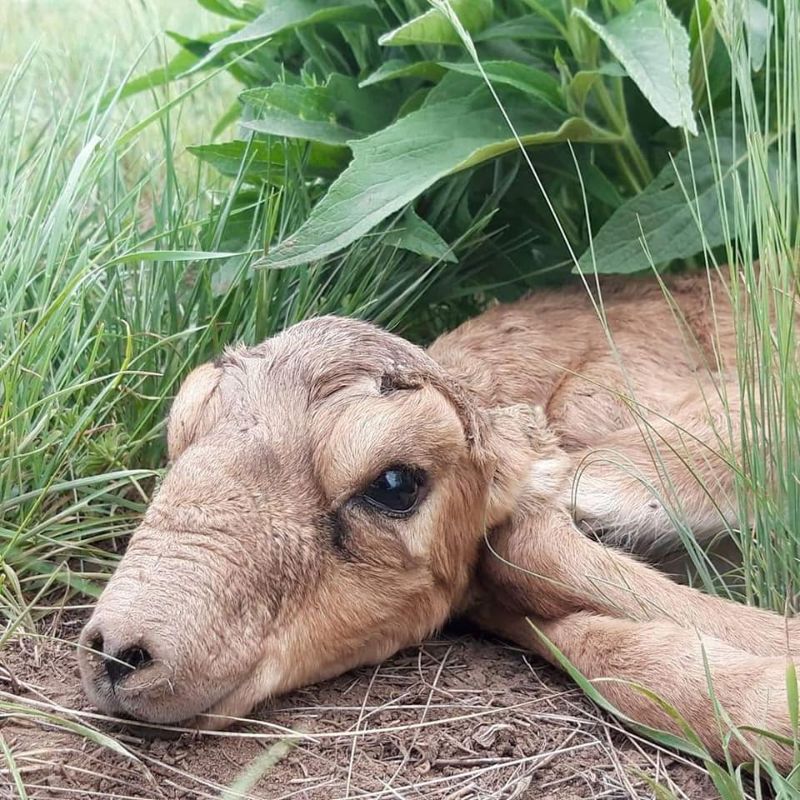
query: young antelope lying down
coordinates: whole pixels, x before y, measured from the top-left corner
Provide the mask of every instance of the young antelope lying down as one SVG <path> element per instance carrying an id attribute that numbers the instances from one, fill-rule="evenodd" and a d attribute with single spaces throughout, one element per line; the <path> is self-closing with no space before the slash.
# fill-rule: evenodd
<path id="1" fill-rule="evenodd" d="M 626 373 L 622 373 L 583 288 L 535 295 L 514 305 L 496 307 L 437 341 L 427 352 L 364 322 L 333 318 L 309 320 L 253 348 L 236 348 L 190 373 L 173 404 L 168 427 L 169 471 L 82 635 L 79 660 L 86 692 L 101 710 L 149 722 L 221 727 L 270 696 L 379 660 L 429 635 L 452 615 L 467 613 L 483 626 L 551 658 L 526 616 L 590 678 L 623 678 L 654 688 L 680 711 L 715 755 L 723 755 L 703 658 L 707 658 L 716 696 L 734 723 L 791 735 L 785 661 L 800 652 L 797 621 L 713 598 L 680 585 L 614 548 L 619 545 L 661 560 L 677 547 L 669 506 L 675 503 L 702 542 L 735 520 L 731 470 L 739 439 L 735 423 L 729 428 L 715 383 L 729 386 L 728 405 L 738 397 L 734 375 L 707 375 L 707 364 L 733 369 L 735 341 L 725 287 L 702 276 L 675 281 L 670 289 L 686 323 L 678 327 L 657 283 L 645 282 L 603 291 L 607 318 Z M 673 724 L 657 706 L 622 682 L 597 682 L 599 690 L 632 720 L 659 728 Z M 791 765 L 791 750 L 744 732 L 742 738 L 766 750 L 784 769 Z M 572 519 L 604 536 L 603 545 L 579 532 Z M 748 760 L 748 747 L 734 741 L 733 757 Z M 711 306 L 720 334 L 712 336 Z"/>

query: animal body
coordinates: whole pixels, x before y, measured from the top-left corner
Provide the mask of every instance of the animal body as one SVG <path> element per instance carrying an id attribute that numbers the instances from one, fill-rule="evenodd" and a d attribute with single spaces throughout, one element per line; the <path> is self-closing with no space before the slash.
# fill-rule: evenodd
<path id="1" fill-rule="evenodd" d="M 436 341 L 427 352 L 368 323 L 329 317 L 304 322 L 255 347 L 235 347 L 189 374 L 173 404 L 168 425 L 169 470 L 82 635 L 79 660 L 87 693 L 102 710 L 149 722 L 222 727 L 267 697 L 382 659 L 431 633 L 454 614 L 467 613 L 481 625 L 553 659 L 527 617 L 591 679 L 613 678 L 663 689 L 715 755 L 722 755 L 718 728 L 709 696 L 709 675 L 733 722 L 791 734 L 786 688 L 786 660 L 800 652 L 797 621 L 709 597 L 671 580 L 616 548 L 621 545 L 657 560 L 676 548 L 674 515 L 679 512 L 701 540 L 709 540 L 737 516 L 731 470 L 738 442 L 735 340 L 727 286 L 705 274 L 672 280 L 670 303 L 655 280 L 604 288 L 603 303 L 610 339 L 583 287 L 537 294 L 512 305 L 495 307 Z M 654 703 L 622 682 L 611 682 L 601 689 L 631 720 L 662 727 L 674 724 Z M 751 747 L 763 747 L 784 767 L 792 760 L 790 750 L 749 732 L 733 743 L 735 758 L 748 759 Z"/>

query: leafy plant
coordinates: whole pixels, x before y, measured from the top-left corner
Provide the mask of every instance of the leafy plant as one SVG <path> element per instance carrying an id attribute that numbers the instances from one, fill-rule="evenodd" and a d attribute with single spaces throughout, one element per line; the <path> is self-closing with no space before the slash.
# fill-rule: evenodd
<path id="1" fill-rule="evenodd" d="M 741 165 L 741 149 L 726 147 L 726 171 L 714 172 L 708 151 L 694 139 L 699 126 L 729 109 L 732 100 L 730 63 L 720 35 L 737 18 L 746 35 L 753 69 L 766 71 L 764 54 L 774 15 L 756 0 L 713 3 L 709 0 L 407 0 L 284 0 L 281 4 L 198 0 L 202 6 L 230 20 L 228 27 L 197 39 L 172 35 L 184 49 L 165 70 L 139 78 L 122 93 L 222 65 L 242 83 L 236 140 L 191 147 L 197 157 L 250 186 L 284 186 L 287 173 L 302 171 L 307 180 L 309 204 L 302 224 L 270 241 L 256 267 L 283 268 L 324 261 L 365 236 L 401 229 L 394 244 L 430 258 L 460 259 L 465 234 L 479 221 L 498 282 L 526 282 L 552 268 L 628 272 L 688 259 L 707 246 L 723 246 L 731 226 L 721 223 L 716 186 L 732 178 Z M 689 163 L 703 175 L 693 211 L 686 205 L 686 170 Z M 456 264 L 449 274 L 463 289 L 473 276 L 485 291 L 485 274 L 465 276 Z M 536 173 L 538 188 L 518 166 L 524 159 Z M 643 249 L 640 239 L 656 235 L 657 243 Z M 736 17 L 730 13 L 730 3 L 746 9 Z M 453 187 L 459 187 L 459 205 L 452 205 Z"/>

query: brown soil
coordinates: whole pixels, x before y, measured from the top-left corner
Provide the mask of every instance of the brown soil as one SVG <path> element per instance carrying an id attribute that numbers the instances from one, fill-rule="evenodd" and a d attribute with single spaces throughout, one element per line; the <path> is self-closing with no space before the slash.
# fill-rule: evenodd
<path id="1" fill-rule="evenodd" d="M 633 737 L 603 715 L 557 673 L 513 647 L 455 632 L 399 655 L 375 668 L 366 668 L 277 700 L 256 712 L 252 723 L 221 735 L 189 733 L 172 740 L 143 740 L 93 716 L 80 689 L 72 646 L 83 616 L 71 614 L 42 628 L 39 636 L 19 635 L 0 651 L 1 733 L 31 800 L 71 798 L 309 798 L 452 798 L 456 800 L 582 798 L 654 798 L 653 780 L 670 789 L 676 797 L 704 800 L 718 796 L 700 766 Z M 90 726 L 124 744 L 132 756 L 119 755 L 43 714 Z M 6 757 L 0 777 L 0 797 L 19 797 Z M 254 776 L 236 792 L 225 793 L 255 762 Z M 302 731 L 305 736 L 290 743 L 284 730 Z"/>

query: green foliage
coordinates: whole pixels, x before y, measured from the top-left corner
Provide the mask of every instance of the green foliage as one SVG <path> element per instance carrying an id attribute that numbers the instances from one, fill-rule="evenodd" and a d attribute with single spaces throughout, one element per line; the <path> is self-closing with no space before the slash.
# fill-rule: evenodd
<path id="1" fill-rule="evenodd" d="M 727 243 L 733 230 L 734 196 L 737 192 L 749 193 L 749 166 L 745 136 L 741 126 L 735 129 L 729 120 L 718 124 L 713 142 L 704 136 L 689 141 L 686 146 L 643 191 L 620 206 L 593 241 L 591 249 L 581 258 L 580 266 L 585 272 L 625 273 L 651 269 L 651 264 L 662 264 L 677 258 L 689 258 L 706 249 L 716 248 Z M 777 178 L 777 153 L 769 150 L 764 166 L 771 181 Z"/>
<path id="2" fill-rule="evenodd" d="M 496 112 L 490 92 L 480 84 L 468 94 L 426 103 L 419 111 L 404 117 L 376 134 L 350 143 L 354 158 L 314 208 L 301 228 L 279 243 L 260 264 L 274 268 L 306 264 L 338 252 L 372 230 L 386 218 L 410 204 L 425 190 L 442 178 L 494 158 L 517 147 L 519 141 L 526 145 L 545 144 L 563 141 L 601 141 L 612 136 L 580 118 L 572 117 L 534 96 L 513 90 L 502 91 L 503 104 L 514 113 L 518 132 L 514 137 Z M 454 131 L 453 120 L 458 120 L 458 127 Z"/>
<path id="3" fill-rule="evenodd" d="M 479 223 L 491 193 L 497 213 L 480 223 L 496 258 L 517 265 L 508 278 L 525 283 L 542 270 L 579 268 L 609 272 L 629 272 L 686 261 L 707 246 L 724 246 L 729 227 L 720 225 L 715 186 L 726 178 L 706 168 L 693 211 L 673 217 L 677 204 L 695 189 L 684 184 L 689 142 L 708 166 L 708 154 L 695 139 L 698 118 L 705 124 L 728 108 L 732 101 L 730 68 L 720 37 L 736 24 L 750 45 L 751 67 L 766 71 L 764 54 L 774 15 L 756 0 L 748 0 L 748 14 L 736 17 L 720 6 L 663 0 L 469 0 L 393 0 L 288 0 L 279 4 L 226 3 L 203 3 L 235 24 L 205 37 L 177 40 L 193 55 L 192 71 L 226 66 L 243 85 L 237 141 L 199 144 L 192 151 L 227 175 L 240 174 L 243 192 L 284 185 L 287 166 L 302 164 L 310 204 L 296 230 L 281 229 L 256 266 L 282 268 L 325 261 L 367 235 L 384 235 L 399 214 L 410 208 L 449 245 L 451 278 L 465 285 L 460 260 L 465 235 Z M 462 203 L 444 213 L 440 200 L 458 185 Z M 535 171 L 538 190 L 534 188 L 521 162 Z M 588 247 L 594 235 L 599 243 L 593 256 Z M 669 218 L 675 237 L 660 225 Z M 498 184 L 498 174 L 516 175 Z M 237 169 L 236 156 L 248 159 Z"/>
<path id="4" fill-rule="evenodd" d="M 665 4 L 654 0 L 641 0 L 628 11 L 614 18 L 606 25 L 599 24 L 577 6 L 574 12 L 593 31 L 598 35 L 661 117 L 672 126 L 684 128 L 691 134 L 697 134 L 697 127 L 693 116 L 692 101 L 688 79 L 689 71 L 689 37 L 682 25 Z"/>

